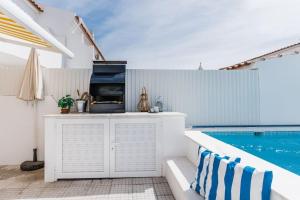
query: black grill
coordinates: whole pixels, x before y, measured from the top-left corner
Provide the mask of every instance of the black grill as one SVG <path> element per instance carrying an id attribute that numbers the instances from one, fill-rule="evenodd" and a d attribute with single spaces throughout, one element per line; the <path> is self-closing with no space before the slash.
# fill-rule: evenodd
<path id="1" fill-rule="evenodd" d="M 125 79 L 126 67 L 127 61 L 94 61 L 93 70 L 90 82 L 90 92 L 92 99 L 90 106 L 90 113 L 125 113 Z"/>

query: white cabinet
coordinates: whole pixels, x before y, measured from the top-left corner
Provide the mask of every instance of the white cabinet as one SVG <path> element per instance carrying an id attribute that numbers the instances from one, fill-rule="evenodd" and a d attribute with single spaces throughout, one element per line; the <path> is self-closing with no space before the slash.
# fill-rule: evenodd
<path id="1" fill-rule="evenodd" d="M 79 114 L 57 115 L 49 115 L 45 117 L 45 182 L 52 182 L 58 179 L 75 178 L 94 178 L 117 177 L 137 177 L 158 176 L 162 176 L 162 159 L 169 156 L 180 155 L 183 150 L 182 143 L 184 132 L 184 115 L 180 113 L 165 113 L 159 114 L 137 113 L 126 113 L 124 114 Z"/>
<path id="2" fill-rule="evenodd" d="M 160 142 L 159 138 L 160 122 L 158 119 L 111 119 L 110 122 L 110 145 L 111 149 L 110 156 L 110 177 L 121 177 L 154 176 L 160 176 L 161 174 Z"/>
<path id="3" fill-rule="evenodd" d="M 80 178 L 103 177 L 109 177 L 109 119 L 92 119 L 86 120 L 72 119 L 70 120 L 57 120 L 57 165 L 56 174 L 57 178 Z"/>

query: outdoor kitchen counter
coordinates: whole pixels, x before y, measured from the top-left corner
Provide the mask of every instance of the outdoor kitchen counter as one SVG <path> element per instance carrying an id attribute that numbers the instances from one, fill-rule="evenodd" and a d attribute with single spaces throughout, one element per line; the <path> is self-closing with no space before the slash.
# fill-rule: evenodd
<path id="1" fill-rule="evenodd" d="M 127 113 L 101 114 L 88 113 L 52 114 L 44 116 L 45 122 L 45 182 L 52 182 L 58 179 L 75 178 L 94 178 L 117 177 L 134 177 L 161 176 L 163 171 L 162 160 L 168 157 L 185 155 L 184 137 L 185 121 L 186 114 L 175 112 L 147 113 L 129 112 Z"/>
<path id="2" fill-rule="evenodd" d="M 186 114 L 178 112 L 162 112 L 156 113 L 138 112 L 126 112 L 124 113 L 78 113 L 60 114 L 51 114 L 45 115 L 43 116 L 47 118 L 49 117 L 60 118 L 64 118 L 89 117 L 94 117 L 98 118 L 107 117 L 116 117 L 120 118 L 135 117 L 162 117 L 179 116 L 186 117 Z"/>

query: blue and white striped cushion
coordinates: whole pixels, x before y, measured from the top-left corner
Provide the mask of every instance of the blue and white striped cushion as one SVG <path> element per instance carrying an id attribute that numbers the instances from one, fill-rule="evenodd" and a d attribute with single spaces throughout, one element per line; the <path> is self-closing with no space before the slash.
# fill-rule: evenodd
<path id="1" fill-rule="evenodd" d="M 232 182 L 232 180 L 230 180 L 230 177 L 226 177 L 228 182 L 224 182 L 225 174 L 227 170 L 227 166 L 234 166 L 238 163 L 240 162 L 240 158 L 231 158 L 227 156 L 221 156 L 217 154 L 211 154 L 210 159 L 209 168 L 207 178 L 205 198 L 208 199 L 224 199 L 224 195 L 229 189 L 230 191 L 230 182 Z"/>
<path id="2" fill-rule="evenodd" d="M 232 195 L 232 199 L 253 200 L 268 200 L 270 199 L 272 179 L 273 179 L 273 175 L 272 171 L 261 171 L 252 167 L 248 166 L 244 166 L 240 164 L 237 164 L 234 168 L 234 176 L 232 189 L 231 193 Z"/>
<path id="3" fill-rule="evenodd" d="M 224 157 L 217 156 L 212 154 L 210 157 L 210 169 L 207 180 L 206 188 L 206 192 L 205 199 L 212 200 L 252 200 L 269 200 L 270 198 L 272 175 L 272 171 L 259 171 L 256 169 L 248 166 L 244 166 L 232 160 L 224 159 Z"/>
<path id="4" fill-rule="evenodd" d="M 204 197 L 205 195 L 205 185 L 207 176 L 207 172 L 210 158 L 211 151 L 208 150 L 202 147 L 199 147 L 198 156 L 198 165 L 195 180 L 191 185 L 191 188 Z"/>

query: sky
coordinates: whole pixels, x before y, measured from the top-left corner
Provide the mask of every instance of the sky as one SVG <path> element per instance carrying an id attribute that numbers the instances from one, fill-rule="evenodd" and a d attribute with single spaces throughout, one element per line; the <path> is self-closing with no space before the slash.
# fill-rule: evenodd
<path id="1" fill-rule="evenodd" d="M 89 28 L 94 34 L 97 42 L 107 60 L 127 60 L 129 68 L 172 69 L 197 69 L 200 65 L 205 69 L 216 69 L 232 65 L 253 57 L 299 42 L 300 38 L 299 14 L 300 0 L 177 0 L 37 0 L 40 3 L 72 11 L 83 18 Z"/>

